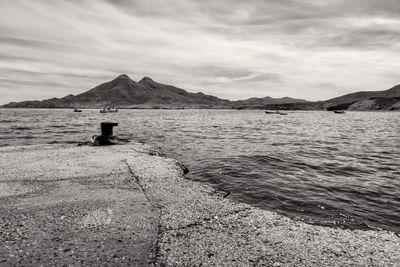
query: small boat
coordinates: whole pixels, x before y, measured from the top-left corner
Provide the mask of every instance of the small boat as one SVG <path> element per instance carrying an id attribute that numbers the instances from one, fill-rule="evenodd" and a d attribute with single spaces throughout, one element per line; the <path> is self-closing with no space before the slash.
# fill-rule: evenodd
<path id="1" fill-rule="evenodd" d="M 288 115 L 288 113 L 286 113 L 278 111 L 267 111 L 266 109 L 265 113 L 267 114 L 271 114 L 284 115 Z"/>
<path id="2" fill-rule="evenodd" d="M 343 114 L 346 113 L 342 110 L 334 110 L 332 111 L 336 114 Z"/>
<path id="3" fill-rule="evenodd" d="M 118 108 L 103 107 L 102 111 L 101 109 L 100 112 L 101 113 L 114 113 L 118 112 Z"/>
<path id="4" fill-rule="evenodd" d="M 82 110 L 75 108 L 74 108 L 73 112 L 82 112 Z"/>

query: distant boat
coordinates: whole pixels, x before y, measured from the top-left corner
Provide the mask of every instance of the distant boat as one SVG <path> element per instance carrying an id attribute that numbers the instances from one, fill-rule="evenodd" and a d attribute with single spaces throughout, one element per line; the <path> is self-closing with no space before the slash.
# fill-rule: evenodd
<path id="1" fill-rule="evenodd" d="M 104 107 L 101 111 L 100 109 L 100 113 L 114 113 L 118 112 L 118 108 L 116 108 Z"/>
<path id="2" fill-rule="evenodd" d="M 286 113 L 278 111 L 267 111 L 266 109 L 265 113 L 267 114 L 271 114 L 284 115 L 288 115 L 288 113 Z"/>
<path id="3" fill-rule="evenodd" d="M 333 110 L 334 113 L 339 114 L 343 114 L 346 113 L 342 110 Z"/>
<path id="4" fill-rule="evenodd" d="M 75 108 L 74 108 L 73 112 L 82 112 L 82 110 Z"/>

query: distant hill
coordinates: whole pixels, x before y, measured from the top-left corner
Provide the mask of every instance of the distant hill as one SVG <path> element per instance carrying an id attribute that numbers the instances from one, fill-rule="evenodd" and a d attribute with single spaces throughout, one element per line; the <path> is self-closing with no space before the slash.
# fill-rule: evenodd
<path id="1" fill-rule="evenodd" d="M 122 108 L 179 108 L 183 107 L 190 108 L 233 108 L 237 106 L 255 108 L 264 108 L 267 103 L 284 103 L 300 101 L 306 101 L 288 98 L 288 97 L 276 99 L 270 97 L 260 98 L 254 98 L 238 101 L 231 101 L 208 95 L 201 93 L 192 93 L 176 87 L 159 83 L 154 81 L 148 77 L 144 77 L 138 82 L 131 80 L 126 74 L 122 74 L 113 80 L 99 85 L 88 91 L 77 95 L 71 95 L 61 98 L 53 98 L 41 101 L 34 101 L 12 102 L 3 106 L 9 108 L 69 108 L 73 107 L 86 108 L 101 108 L 107 105 Z"/>
<path id="2" fill-rule="evenodd" d="M 400 110 L 400 84 L 387 90 L 381 91 L 364 91 L 348 94 L 324 101 L 296 103 L 280 104 L 271 104 L 266 106 L 267 109 L 288 110 L 352 110 L 356 111 L 383 110 Z"/>
<path id="3" fill-rule="evenodd" d="M 298 102 L 292 103 L 272 104 L 267 104 L 264 109 L 271 110 L 325 110 L 325 105 L 324 107 L 325 102 L 321 101 L 317 101 L 319 102 Z"/>
<path id="4" fill-rule="evenodd" d="M 348 94 L 325 101 L 331 105 L 335 105 L 345 103 L 354 103 L 358 101 L 371 99 L 374 98 L 385 98 L 400 97 L 400 85 L 397 85 L 387 90 L 381 91 L 364 91 Z"/>
<path id="5" fill-rule="evenodd" d="M 266 105 L 274 104 L 278 104 L 299 103 L 303 103 L 308 101 L 301 99 L 296 99 L 288 97 L 278 98 L 274 98 L 267 96 L 269 97 L 259 98 L 251 98 L 244 100 L 233 101 L 232 104 L 237 108 L 260 108 L 264 109 Z"/>
<path id="6" fill-rule="evenodd" d="M 327 109 L 335 109 L 338 107 L 342 109 L 361 110 L 391 109 L 391 106 L 400 100 L 400 84 L 387 90 L 381 91 L 364 91 L 348 94 L 325 101 Z"/>

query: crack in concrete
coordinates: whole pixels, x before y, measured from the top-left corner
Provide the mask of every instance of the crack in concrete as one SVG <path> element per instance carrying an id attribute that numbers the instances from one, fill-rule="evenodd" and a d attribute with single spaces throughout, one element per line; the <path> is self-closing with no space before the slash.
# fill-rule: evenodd
<path id="1" fill-rule="evenodd" d="M 130 166 L 127 160 L 125 158 L 125 162 L 131 175 L 135 180 L 139 187 L 145 196 L 148 202 L 152 207 L 153 211 L 155 211 L 157 215 L 157 223 L 156 221 L 157 229 L 157 235 L 156 239 L 154 243 L 154 249 L 149 263 L 152 265 L 156 265 L 157 260 L 159 252 L 159 242 L 161 234 L 162 234 L 161 229 L 161 225 L 162 207 L 156 204 L 148 195 L 146 191 L 140 182 L 139 177 L 135 175 Z"/>

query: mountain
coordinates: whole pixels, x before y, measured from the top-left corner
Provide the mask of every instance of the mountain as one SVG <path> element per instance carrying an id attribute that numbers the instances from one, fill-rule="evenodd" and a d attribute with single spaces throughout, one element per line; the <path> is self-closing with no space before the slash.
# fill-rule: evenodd
<path id="1" fill-rule="evenodd" d="M 172 86 L 159 83 L 154 81 L 148 77 L 144 77 L 138 82 L 131 80 L 127 75 L 123 74 L 110 82 L 104 83 L 88 91 L 76 96 L 82 106 L 102 106 L 109 105 L 126 107 L 130 107 L 144 104 L 157 106 L 158 105 L 187 105 L 209 107 L 217 105 L 225 105 L 229 104 L 229 100 L 220 99 L 214 96 L 206 95 L 202 93 L 190 93 L 182 89 Z"/>
<path id="2" fill-rule="evenodd" d="M 69 95 L 62 98 L 53 98 L 41 101 L 34 101 L 12 102 L 1 107 L 11 108 L 69 108 L 73 107 L 88 108 L 101 108 L 107 105 L 122 108 L 179 108 L 183 107 L 196 108 L 230 108 L 235 107 L 264 108 L 266 104 L 271 103 L 305 102 L 305 100 L 292 99 L 287 97 L 276 99 L 270 97 L 260 98 L 251 98 L 246 100 L 236 101 L 231 101 L 208 95 L 201 93 L 192 93 L 170 85 L 165 85 L 154 81 L 148 77 L 144 77 L 138 82 L 131 80 L 126 74 L 122 74 L 113 80 L 99 85 L 83 93 L 76 95 Z"/>
<path id="3" fill-rule="evenodd" d="M 29 108 L 53 108 L 58 107 L 67 108 L 71 107 L 92 108 L 101 108 L 107 105 L 124 108 L 147 107 L 178 107 L 185 106 L 199 108 L 230 107 L 230 101 L 213 96 L 200 93 L 191 93 L 176 87 L 159 83 L 154 81 L 150 77 L 145 77 L 138 82 L 131 80 L 126 74 L 122 74 L 113 80 L 99 85 L 90 90 L 75 96 L 71 95 L 61 98 L 53 98 L 41 101 L 34 101 L 12 102 L 3 106 L 11 108 L 13 107 L 18 108 L 22 107 Z"/>

